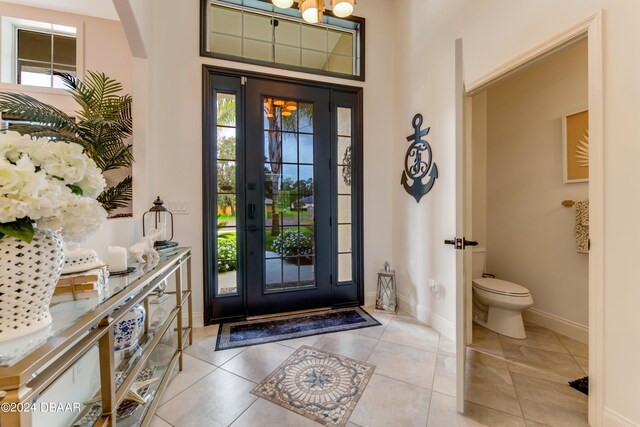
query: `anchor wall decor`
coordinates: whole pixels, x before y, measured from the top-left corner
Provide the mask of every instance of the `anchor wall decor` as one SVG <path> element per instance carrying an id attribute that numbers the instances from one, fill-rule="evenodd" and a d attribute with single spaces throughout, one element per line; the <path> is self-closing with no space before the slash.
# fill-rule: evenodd
<path id="1" fill-rule="evenodd" d="M 424 117 L 420 114 L 416 114 L 413 119 L 412 123 L 415 130 L 414 134 L 407 137 L 407 141 L 413 141 L 408 148 L 405 158 L 405 169 L 402 174 L 401 182 L 407 193 L 414 197 L 417 202 L 432 189 L 438 176 L 438 169 L 436 164 L 432 160 L 432 151 L 428 142 L 421 138 L 429 133 L 430 127 L 425 129 L 421 129 Z M 429 177 L 428 181 L 424 184 L 423 179 L 428 175 Z M 411 184 L 408 183 L 411 179 Z"/>

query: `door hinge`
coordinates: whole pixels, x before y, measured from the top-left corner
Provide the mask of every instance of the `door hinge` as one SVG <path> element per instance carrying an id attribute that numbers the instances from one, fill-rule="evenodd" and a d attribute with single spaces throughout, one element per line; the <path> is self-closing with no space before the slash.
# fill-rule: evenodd
<path id="1" fill-rule="evenodd" d="M 329 217 L 329 222 L 331 224 L 329 224 L 331 228 L 332 224 L 332 217 Z"/>
<path id="2" fill-rule="evenodd" d="M 334 275 L 330 274 L 330 284 L 333 284 L 333 276 Z"/>
<path id="3" fill-rule="evenodd" d="M 247 78 L 245 77 L 241 77 L 241 84 L 242 86 L 246 85 L 247 82 Z"/>
<path id="4" fill-rule="evenodd" d="M 333 111 L 332 110 L 332 103 L 330 100 L 329 105 L 329 112 Z"/>

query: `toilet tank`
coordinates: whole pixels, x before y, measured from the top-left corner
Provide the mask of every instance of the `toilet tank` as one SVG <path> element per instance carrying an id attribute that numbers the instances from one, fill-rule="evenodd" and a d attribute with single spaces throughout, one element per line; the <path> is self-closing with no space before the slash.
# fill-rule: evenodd
<path id="1" fill-rule="evenodd" d="M 486 248 L 478 247 L 473 247 L 472 250 L 472 279 L 481 278 L 484 271 L 486 254 Z"/>

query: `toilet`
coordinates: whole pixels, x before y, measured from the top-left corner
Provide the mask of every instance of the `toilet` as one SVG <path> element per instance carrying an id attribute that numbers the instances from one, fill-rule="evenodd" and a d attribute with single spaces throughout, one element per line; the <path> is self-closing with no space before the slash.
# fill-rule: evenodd
<path id="1" fill-rule="evenodd" d="M 478 324 L 500 334 L 517 339 L 525 339 L 526 335 L 522 317 L 522 311 L 533 305 L 533 299 L 528 289 L 518 284 L 494 278 L 483 277 L 486 253 L 486 248 L 473 248 L 472 257 L 473 321 Z"/>

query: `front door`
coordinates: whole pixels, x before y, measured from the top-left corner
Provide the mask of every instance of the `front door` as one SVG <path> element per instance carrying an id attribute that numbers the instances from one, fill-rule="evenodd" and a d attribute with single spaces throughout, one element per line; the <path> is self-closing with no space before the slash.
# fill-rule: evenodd
<path id="1" fill-rule="evenodd" d="M 318 308 L 363 304 L 362 246 L 362 142 L 359 89 L 352 91 L 293 81 L 275 81 L 265 78 L 236 76 L 205 70 L 204 197 L 204 219 L 205 323 L 211 323 L 226 319 Z"/>
<path id="2" fill-rule="evenodd" d="M 331 202 L 330 149 L 330 131 L 329 90 L 263 80 L 251 79 L 246 83 L 246 146 L 247 260 L 247 307 L 249 315 L 253 315 L 331 306 L 331 239 L 325 238 L 331 234 Z"/>

